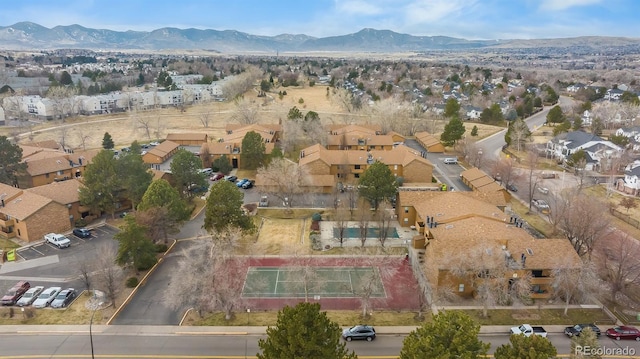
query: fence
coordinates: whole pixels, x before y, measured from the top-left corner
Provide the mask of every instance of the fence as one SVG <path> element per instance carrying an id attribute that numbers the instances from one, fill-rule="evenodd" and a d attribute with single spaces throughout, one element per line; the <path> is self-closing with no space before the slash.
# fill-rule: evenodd
<path id="1" fill-rule="evenodd" d="M 630 215 L 623 213 L 616 209 L 611 209 L 611 214 L 636 228 L 640 228 L 640 221 L 631 217 Z"/>

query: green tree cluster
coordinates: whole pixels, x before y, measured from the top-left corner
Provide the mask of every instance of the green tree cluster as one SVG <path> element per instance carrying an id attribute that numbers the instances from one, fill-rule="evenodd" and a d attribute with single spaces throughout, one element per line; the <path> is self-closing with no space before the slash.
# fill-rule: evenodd
<path id="1" fill-rule="evenodd" d="M 210 232 L 221 232 L 226 229 L 236 227 L 245 230 L 251 230 L 254 228 L 253 221 L 244 212 L 241 207 L 243 204 L 243 194 L 232 182 L 226 181 L 221 181 L 212 187 L 209 195 L 206 201 L 205 216 L 203 228 Z"/>
<path id="2" fill-rule="evenodd" d="M 502 109 L 501 109 L 499 104 L 495 103 L 489 107 L 484 109 L 481 114 L 480 119 L 481 123 L 492 124 L 500 124 L 504 121 L 504 117 L 502 113 Z"/>
<path id="3" fill-rule="evenodd" d="M 17 178 L 22 172 L 26 170 L 26 163 L 22 163 L 22 149 L 17 145 L 11 143 L 6 136 L 0 136 L 0 182 L 12 186 L 17 183 Z"/>
<path id="4" fill-rule="evenodd" d="M 457 117 L 453 117 L 445 126 L 444 130 L 440 137 L 441 142 L 446 146 L 452 146 L 456 144 L 463 136 L 466 130 L 462 121 Z"/>
<path id="5" fill-rule="evenodd" d="M 151 241 L 146 235 L 147 229 L 136 222 L 135 217 L 130 215 L 124 217 L 125 223 L 121 228 L 121 231 L 113 236 L 119 243 L 116 259 L 116 263 L 121 266 L 132 265 L 136 271 L 145 270 L 151 268 L 157 261 L 155 247 Z"/>
<path id="6" fill-rule="evenodd" d="M 247 132 L 242 140 L 241 149 L 241 164 L 244 169 L 254 170 L 260 167 L 264 164 L 266 148 L 266 146 L 260 134 L 254 131 Z"/>
<path id="7" fill-rule="evenodd" d="M 230 173 L 231 172 L 233 168 L 228 156 L 223 154 L 219 157 L 215 159 L 212 163 L 211 167 L 213 171 L 218 172 L 219 172 L 226 175 Z"/>
<path id="8" fill-rule="evenodd" d="M 372 165 L 368 167 L 360 177 L 358 189 L 360 196 L 367 200 L 375 210 L 385 200 L 391 200 L 397 194 L 398 183 L 395 177 L 387 165 L 376 160 Z"/>
<path id="9" fill-rule="evenodd" d="M 555 358 L 557 355 L 557 350 L 547 338 L 537 335 L 526 336 L 522 335 L 511 335 L 509 344 L 505 344 L 497 348 L 494 355 L 494 359 L 511 359 L 515 358 L 522 359 L 544 359 Z"/>
<path id="10" fill-rule="evenodd" d="M 424 324 L 412 332 L 405 338 L 399 359 L 445 358 L 456 358 L 475 359 L 484 358 L 489 350 L 490 344 L 479 340 L 480 325 L 467 315 L 459 311 L 445 311 L 434 316 L 432 321 Z M 511 358 L 519 358 L 515 356 Z"/>
<path id="11" fill-rule="evenodd" d="M 339 325 L 327 318 L 327 312 L 320 312 L 320 303 L 298 303 L 295 307 L 286 306 L 279 311 L 276 325 L 267 329 L 267 339 L 259 339 L 258 344 L 262 352 L 257 354 L 258 359 L 356 359 L 356 354 L 348 350 L 345 343 L 341 341 L 341 331 Z"/>
<path id="12" fill-rule="evenodd" d="M 199 171 L 202 169 L 202 162 L 199 157 L 195 155 L 191 152 L 185 149 L 181 148 L 173 155 L 170 168 L 174 181 L 176 187 L 181 195 L 188 198 L 192 198 L 194 192 L 190 190 L 196 188 L 201 188 L 208 185 L 204 174 Z"/>

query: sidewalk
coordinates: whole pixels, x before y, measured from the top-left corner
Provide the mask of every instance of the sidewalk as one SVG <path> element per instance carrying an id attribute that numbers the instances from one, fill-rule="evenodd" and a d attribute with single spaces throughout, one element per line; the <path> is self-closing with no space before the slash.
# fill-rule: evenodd
<path id="1" fill-rule="evenodd" d="M 136 335 L 238 335 L 265 335 L 267 327 L 261 326 L 234 326 L 230 327 L 210 326 L 147 326 L 125 325 L 93 325 L 91 329 L 94 334 L 115 335 L 131 334 Z M 4 325 L 0 327 L 0 334 L 55 333 L 73 335 L 84 335 L 89 333 L 89 325 Z M 416 326 L 380 326 L 376 328 L 376 333 L 380 335 L 406 335 L 417 328 Z M 482 326 L 480 332 L 482 335 L 504 335 L 509 333 L 511 326 L 499 325 L 494 326 Z M 565 326 L 561 325 L 549 325 L 543 327 L 551 334 L 563 333 Z"/>

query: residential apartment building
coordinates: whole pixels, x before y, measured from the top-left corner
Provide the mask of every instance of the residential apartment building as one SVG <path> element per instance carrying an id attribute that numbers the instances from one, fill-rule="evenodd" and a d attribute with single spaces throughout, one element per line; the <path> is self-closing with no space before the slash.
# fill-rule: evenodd
<path id="1" fill-rule="evenodd" d="M 20 145 L 23 150 L 23 157 L 22 162 L 27 165 L 26 171 L 18 176 L 18 184 L 20 188 L 28 188 L 40 186 L 56 182 L 82 177 L 82 176 L 87 165 L 100 150 L 94 150 L 80 151 L 73 153 L 68 153 L 60 150 Z"/>
<path id="2" fill-rule="evenodd" d="M 333 125 L 328 128 L 329 133 L 327 139 L 327 144 L 326 148 L 329 150 L 358 150 L 362 151 L 379 150 L 388 150 L 392 149 L 394 145 L 404 141 L 405 137 L 394 132 L 383 134 L 380 126 L 366 125 Z"/>
<path id="3" fill-rule="evenodd" d="M 48 198 L 31 192 L 3 184 L 0 184 L 0 236 L 7 238 L 13 238 L 27 242 L 33 242 L 41 240 L 46 233 L 55 232 L 64 232 L 70 230 L 72 227 L 67 207 Z"/>
<path id="4" fill-rule="evenodd" d="M 417 229 L 419 235 L 414 238 L 412 245 L 414 249 L 425 254 L 421 264 L 425 275 L 435 292 L 442 291 L 454 293 L 463 297 L 471 297 L 477 294 L 478 281 L 476 277 L 478 272 L 491 271 L 491 276 L 501 275 L 504 285 L 512 285 L 519 280 L 528 280 L 530 287 L 529 298 L 550 298 L 553 294 L 553 271 L 560 267 L 569 269 L 580 270 L 581 260 L 567 239 L 535 239 L 522 226 L 522 221 L 518 218 L 504 213 L 505 198 L 497 193 L 467 192 L 408 192 L 400 191 L 398 196 L 396 211 L 400 225 Z M 474 279 L 460 274 L 459 266 L 469 266 L 472 270 L 475 261 L 476 270 L 473 274 Z"/>
<path id="5" fill-rule="evenodd" d="M 314 180 L 313 177 L 331 175 L 338 182 L 355 184 L 368 167 L 377 161 L 381 162 L 387 165 L 395 176 L 403 178 L 404 182 L 431 183 L 434 166 L 418 152 L 403 145 L 396 146 L 389 150 L 373 150 L 369 151 L 353 150 L 329 150 L 321 145 L 317 144 L 300 151 L 299 165 L 310 175 L 312 183 L 326 183 L 326 180 Z"/>
<path id="6" fill-rule="evenodd" d="M 52 200 L 57 203 L 62 205 L 67 209 L 69 221 L 74 225 L 78 219 L 83 219 L 88 222 L 89 222 L 98 217 L 101 213 L 93 211 L 88 207 L 80 205 L 80 198 L 79 191 L 82 184 L 79 179 L 72 179 L 61 182 L 56 182 L 28 189 L 27 191 Z"/>

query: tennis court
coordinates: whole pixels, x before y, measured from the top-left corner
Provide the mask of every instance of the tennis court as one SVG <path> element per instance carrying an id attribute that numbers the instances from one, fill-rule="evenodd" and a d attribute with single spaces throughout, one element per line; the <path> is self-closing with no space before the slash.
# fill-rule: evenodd
<path id="1" fill-rule="evenodd" d="M 387 297 L 378 269 L 374 267 L 305 267 L 249 267 L 242 292 L 242 296 L 246 298 L 304 298 L 305 294 L 316 299 L 325 298 L 352 298 L 359 297 L 363 290 L 371 291 L 371 298 L 378 298 Z"/>

